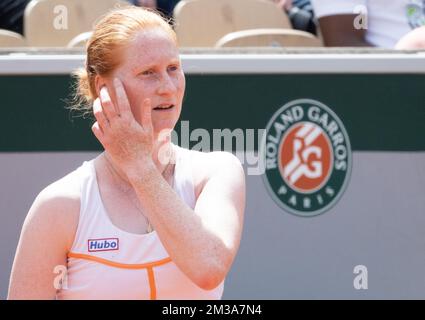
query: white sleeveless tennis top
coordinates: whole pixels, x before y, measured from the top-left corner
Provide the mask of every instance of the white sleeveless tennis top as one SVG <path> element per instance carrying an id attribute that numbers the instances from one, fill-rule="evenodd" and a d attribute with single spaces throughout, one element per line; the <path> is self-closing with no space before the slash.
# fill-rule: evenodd
<path id="1" fill-rule="evenodd" d="M 81 204 L 79 222 L 74 242 L 68 256 L 67 277 L 57 295 L 57 299 L 221 299 L 224 286 L 224 280 L 217 288 L 210 290 L 203 290 L 193 283 L 177 266 L 170 258 L 156 231 L 146 234 L 135 234 L 124 231 L 112 224 L 102 202 L 97 182 L 94 164 L 94 159 L 83 163 L 75 172 L 81 187 Z M 190 151 L 174 145 L 177 152 L 173 188 L 178 195 L 193 209 L 195 205 L 195 196 L 190 165 Z"/>

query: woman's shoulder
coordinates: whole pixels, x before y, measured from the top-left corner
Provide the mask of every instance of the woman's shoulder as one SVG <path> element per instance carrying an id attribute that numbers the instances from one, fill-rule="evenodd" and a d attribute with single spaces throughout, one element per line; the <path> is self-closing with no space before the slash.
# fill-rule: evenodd
<path id="1" fill-rule="evenodd" d="M 217 151 L 205 152 L 194 150 L 190 150 L 186 149 L 190 156 L 190 162 L 196 197 L 197 198 L 208 181 L 214 177 L 223 176 L 224 174 L 227 178 L 234 179 L 244 179 L 244 171 L 240 160 L 232 153 L 224 151 Z"/>
<path id="2" fill-rule="evenodd" d="M 52 204 L 57 203 L 68 206 L 79 206 L 81 195 L 80 187 L 78 179 L 77 173 L 78 172 L 74 171 L 69 173 L 65 176 L 55 181 L 47 186 L 39 193 L 38 197 L 39 201 Z"/>
<path id="3" fill-rule="evenodd" d="M 216 151 L 206 152 L 194 150 L 184 149 L 190 154 L 190 158 L 194 166 L 200 168 L 207 173 L 212 173 L 217 170 L 225 168 L 236 168 L 234 167 L 242 168 L 242 165 L 240 161 L 233 153 L 225 151 Z"/>
<path id="4" fill-rule="evenodd" d="M 33 203 L 24 222 L 24 227 L 36 228 L 40 230 L 48 231 L 52 238 L 62 238 L 68 246 L 72 245 L 73 239 L 78 225 L 81 194 L 76 171 L 74 171 L 50 184 L 40 191 Z"/>

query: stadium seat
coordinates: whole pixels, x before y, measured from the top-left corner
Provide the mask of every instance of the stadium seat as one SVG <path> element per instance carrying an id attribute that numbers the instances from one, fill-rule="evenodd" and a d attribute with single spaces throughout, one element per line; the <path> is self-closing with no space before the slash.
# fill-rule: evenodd
<path id="1" fill-rule="evenodd" d="M 104 0 L 100 1 L 96 0 L 32 0 L 26 7 L 24 15 L 24 34 L 27 40 L 28 46 L 43 46 L 48 47 L 67 46 L 72 39 L 81 33 L 90 31 L 95 21 L 109 10 L 118 5 L 129 5 L 129 2 L 118 0 Z"/>
<path id="2" fill-rule="evenodd" d="M 26 45 L 26 41 L 23 36 L 17 33 L 7 30 L 0 29 L 0 47 L 25 47 Z"/>
<path id="3" fill-rule="evenodd" d="M 250 30 L 247 30 L 229 33 L 223 37 L 216 43 L 215 47 L 268 47 L 272 46 L 277 47 L 322 47 L 323 45 L 320 39 L 307 32 L 290 29 L 254 29 Z"/>
<path id="4" fill-rule="evenodd" d="M 289 20 L 286 14 L 273 3 L 269 1 L 263 0 L 183 0 L 177 4 L 174 10 L 173 15 L 175 23 L 175 29 L 179 41 L 179 45 L 183 47 L 214 47 L 218 40 L 230 32 L 260 28 L 291 28 Z"/>
<path id="5" fill-rule="evenodd" d="M 85 32 L 80 34 L 75 37 L 68 43 L 67 47 L 70 48 L 81 47 L 85 47 L 92 34 L 91 30 L 90 32 Z"/>

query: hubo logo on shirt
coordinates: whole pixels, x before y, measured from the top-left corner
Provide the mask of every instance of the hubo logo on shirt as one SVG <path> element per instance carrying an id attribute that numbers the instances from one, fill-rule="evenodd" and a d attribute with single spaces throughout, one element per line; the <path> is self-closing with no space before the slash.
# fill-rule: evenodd
<path id="1" fill-rule="evenodd" d="M 406 6 L 406 11 L 408 22 L 412 29 L 414 29 L 425 25 L 425 0 L 410 0 L 408 4 Z"/>
<path id="2" fill-rule="evenodd" d="M 266 137 L 261 147 L 261 151 L 264 158 L 265 167 L 264 182 L 272 197 L 279 206 L 290 213 L 301 216 L 314 216 L 326 212 L 337 202 L 342 195 L 348 183 L 351 172 L 352 156 L 349 138 L 342 122 L 332 110 L 318 101 L 307 99 L 301 99 L 290 102 L 283 106 L 273 115 L 266 128 Z"/>
<path id="3" fill-rule="evenodd" d="M 103 238 L 99 239 L 89 239 L 88 242 L 88 250 L 89 252 L 110 251 L 115 250 L 119 250 L 119 239 L 117 238 Z"/>

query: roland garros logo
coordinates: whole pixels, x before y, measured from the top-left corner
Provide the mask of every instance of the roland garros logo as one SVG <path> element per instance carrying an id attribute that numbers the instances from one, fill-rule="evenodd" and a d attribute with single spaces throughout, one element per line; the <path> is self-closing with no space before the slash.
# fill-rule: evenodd
<path id="1" fill-rule="evenodd" d="M 262 153 L 265 158 L 265 168 L 264 181 L 272 197 L 278 205 L 288 212 L 302 216 L 314 216 L 329 210 L 341 197 L 348 183 L 351 172 L 351 150 L 349 138 L 342 122 L 332 110 L 320 102 L 307 99 L 302 99 L 290 102 L 282 107 L 273 115 L 266 128 L 266 138 L 262 146 Z"/>

